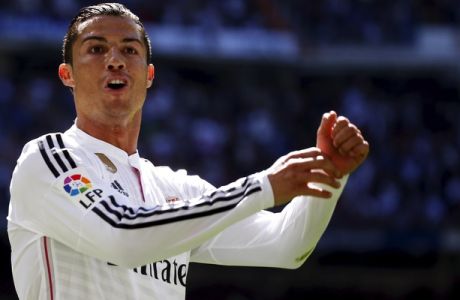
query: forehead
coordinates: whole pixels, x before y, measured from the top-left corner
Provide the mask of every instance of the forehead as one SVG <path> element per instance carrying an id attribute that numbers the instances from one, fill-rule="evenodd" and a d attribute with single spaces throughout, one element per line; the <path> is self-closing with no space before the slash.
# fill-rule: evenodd
<path id="1" fill-rule="evenodd" d="M 83 39 L 88 36 L 96 36 L 108 38 L 113 37 L 128 38 L 134 38 L 142 40 L 141 27 L 128 17 L 116 16 L 97 16 L 83 22 L 77 26 L 77 41 Z"/>

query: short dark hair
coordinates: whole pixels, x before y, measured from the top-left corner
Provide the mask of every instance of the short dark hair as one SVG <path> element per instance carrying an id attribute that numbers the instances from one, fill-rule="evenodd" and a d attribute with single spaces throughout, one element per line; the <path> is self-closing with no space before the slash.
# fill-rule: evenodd
<path id="1" fill-rule="evenodd" d="M 137 15 L 136 15 L 123 5 L 118 3 L 102 3 L 95 5 L 89 6 L 82 8 L 70 23 L 66 34 L 63 41 L 62 54 L 64 63 L 72 64 L 72 60 L 73 56 L 72 52 L 72 48 L 78 34 L 77 29 L 78 25 L 94 17 L 101 16 L 111 16 L 128 17 L 141 27 L 141 34 L 147 50 L 147 63 L 149 63 L 152 55 L 151 50 L 151 45 L 150 40 L 144 26 Z"/>

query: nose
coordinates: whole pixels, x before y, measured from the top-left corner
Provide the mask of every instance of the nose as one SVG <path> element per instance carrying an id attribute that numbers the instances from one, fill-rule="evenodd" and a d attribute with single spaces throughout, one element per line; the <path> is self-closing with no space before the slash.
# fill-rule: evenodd
<path id="1" fill-rule="evenodd" d="M 106 65 L 107 69 L 111 71 L 120 70 L 124 69 L 126 67 L 124 58 L 122 54 L 119 50 L 115 49 L 112 48 L 108 53 L 107 61 Z"/>

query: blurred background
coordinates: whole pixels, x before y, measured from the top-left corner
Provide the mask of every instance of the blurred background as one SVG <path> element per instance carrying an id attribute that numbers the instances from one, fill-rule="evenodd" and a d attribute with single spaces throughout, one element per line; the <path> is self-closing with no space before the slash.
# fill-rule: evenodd
<path id="1" fill-rule="evenodd" d="M 327 231 L 309 260 L 298 270 L 283 270 L 192 265 L 189 272 L 187 299 L 267 300 L 336 298 L 375 299 L 460 299 L 460 123 L 457 119 L 460 112 L 460 2 L 452 0 L 330 0 L 318 1 L 296 0 L 187 0 L 151 1 L 121 1 L 143 20 L 152 41 L 156 79 L 147 99 L 139 148 L 141 154 L 157 165 L 170 165 L 173 169 L 184 168 L 216 185 L 224 184 L 267 167 L 279 156 L 289 151 L 314 145 L 316 130 L 323 112 L 333 109 L 348 117 L 360 127 L 371 144 L 371 153 L 366 163 L 351 177 Z M 80 8 L 95 2 L 71 0 L 1 0 L 0 5 L 0 207 L 1 244 L 0 299 L 16 299 L 11 275 L 6 224 L 9 196 L 8 186 L 17 157 L 26 141 L 48 132 L 63 131 L 72 125 L 75 115 L 71 94 L 59 81 L 56 68 L 61 61 L 60 48 L 68 23 Z"/>

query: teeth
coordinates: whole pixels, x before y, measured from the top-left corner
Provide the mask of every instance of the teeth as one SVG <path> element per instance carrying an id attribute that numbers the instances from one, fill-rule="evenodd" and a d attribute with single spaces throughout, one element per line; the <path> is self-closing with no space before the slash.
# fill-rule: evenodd
<path id="1" fill-rule="evenodd" d="M 112 80 L 108 83 L 111 84 L 124 84 L 124 81 L 120 80 Z"/>

